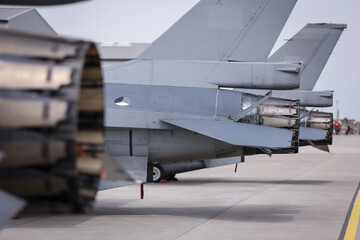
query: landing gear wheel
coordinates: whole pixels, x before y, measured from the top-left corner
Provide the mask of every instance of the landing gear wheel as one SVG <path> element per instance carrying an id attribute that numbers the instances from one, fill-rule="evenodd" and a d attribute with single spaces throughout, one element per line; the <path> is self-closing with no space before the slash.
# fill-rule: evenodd
<path id="1" fill-rule="evenodd" d="M 159 182 L 163 179 L 165 174 L 164 175 L 164 171 L 160 164 L 154 164 L 153 167 L 153 182 Z"/>

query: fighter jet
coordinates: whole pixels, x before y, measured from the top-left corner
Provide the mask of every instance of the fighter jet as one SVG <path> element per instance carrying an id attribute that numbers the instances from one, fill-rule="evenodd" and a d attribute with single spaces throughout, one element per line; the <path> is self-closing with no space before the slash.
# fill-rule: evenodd
<path id="1" fill-rule="evenodd" d="M 331 54 L 332 51 L 346 25 L 342 24 L 308 24 L 267 60 L 274 61 L 285 60 L 302 62 L 305 67 L 302 70 L 302 74 L 300 78 L 300 87 L 298 90 L 282 91 L 273 91 L 273 95 L 278 97 L 292 99 L 299 99 L 301 106 L 320 107 L 332 105 L 332 92 L 328 91 L 316 92 L 311 91 Z M 299 136 L 300 147 L 310 145 L 321 150 L 329 151 L 328 145 L 332 144 L 332 135 L 333 129 L 332 125 L 333 119 L 332 113 L 328 113 L 315 111 L 307 111 L 301 110 L 301 124 Z M 204 168 L 208 168 L 243 162 L 245 161 L 244 157 L 240 158 L 230 158 L 223 161 L 218 159 L 176 163 L 161 163 L 155 166 L 157 172 L 162 174 L 156 174 L 158 182 L 160 177 L 164 177 L 169 180 L 173 179 L 175 174 Z M 256 94 L 263 94 L 265 90 L 236 89 L 240 91 L 244 91 Z M 257 111 L 261 111 L 262 104 Z"/>
<path id="2" fill-rule="evenodd" d="M 131 164 L 138 180 L 146 181 L 145 177 L 149 163 L 189 161 L 247 155 L 262 153 L 270 154 L 280 152 L 298 152 L 299 106 L 298 101 L 294 100 L 271 99 L 271 93 L 262 97 L 224 89 L 220 87 L 245 87 L 279 89 L 287 89 L 298 88 L 301 64 L 292 62 L 265 62 L 267 57 L 296 1 L 268 1 L 261 3 L 250 1 L 201 1 L 148 48 L 135 60 L 109 66 L 104 68 L 105 83 L 106 129 L 106 139 L 107 151 L 123 164 Z M 256 108 L 267 100 L 268 105 L 263 109 L 268 123 L 262 125 L 258 124 Z M 259 40 L 265 33 L 268 39 L 264 42 Z M 195 23 L 189 28 L 189 22 Z"/>
<path id="3" fill-rule="evenodd" d="M 332 96 L 332 91 L 324 91 L 316 92 L 312 91 L 332 52 L 342 33 L 347 28 L 346 24 L 334 24 L 318 23 L 316 24 L 308 24 L 291 38 L 279 49 L 267 59 L 268 62 L 289 61 L 299 62 L 303 63 L 300 85 L 298 89 L 287 91 L 273 91 L 274 96 L 283 98 L 300 99 L 301 106 L 314 107 L 327 107 L 332 106 L 333 101 Z M 263 94 L 264 91 L 257 90 L 241 89 L 241 91 L 245 91 L 256 94 Z"/>
<path id="4" fill-rule="evenodd" d="M 107 86 L 106 107 L 107 145 L 107 149 L 114 154 L 119 162 L 132 169 L 137 178 L 144 181 L 148 169 L 152 177 L 152 168 L 148 167 L 148 163 L 220 158 L 227 156 L 240 156 L 259 153 L 296 152 L 298 147 L 299 111 L 299 101 L 293 100 L 271 99 L 271 92 L 265 97 L 222 89 L 220 87 L 246 87 L 280 89 L 290 89 L 299 87 L 301 64 L 292 62 L 264 62 L 294 5 L 296 1 L 263 1 L 265 2 L 220 0 L 215 2 L 202 1 L 159 40 L 143 53 L 138 59 L 104 71 L 109 77 Z M 77 56 L 70 53 L 83 54 L 79 58 L 87 56 L 85 49 L 91 45 L 65 39 L 60 39 L 52 46 L 55 53 L 67 53 L 56 59 L 61 71 L 74 64 L 80 68 L 75 68 L 75 76 L 85 81 L 74 78 L 67 91 L 58 95 L 52 91 L 51 87 L 44 90 L 29 84 L 24 92 L 24 99 L 31 99 L 30 93 L 34 93 L 37 100 L 47 103 L 54 97 L 64 98 L 71 111 L 53 117 L 50 104 L 40 104 L 43 108 L 32 123 L 25 121 L 14 121 L 15 127 L 10 125 L 11 121 L 5 121 L 4 125 L 6 136 L 13 136 L 12 131 L 23 141 L 35 140 L 36 145 L 50 139 L 60 140 L 52 134 L 61 132 L 57 124 L 65 119 L 65 123 L 72 122 L 67 127 L 73 131 L 78 119 L 71 114 L 76 112 L 78 103 L 80 113 L 79 122 L 83 122 L 87 130 L 99 127 L 101 122 L 99 102 L 94 102 L 87 98 L 83 101 L 77 90 L 82 87 L 88 77 L 93 78 L 93 74 L 85 74 L 87 65 L 76 63 Z M 50 184 L 51 198 L 60 194 L 61 199 L 71 203 L 74 208 L 86 208 L 93 199 L 99 173 L 99 161 L 94 157 L 99 150 L 97 142 L 88 142 L 89 136 L 75 139 L 82 145 L 74 149 L 74 136 L 64 134 L 63 138 L 72 142 L 66 145 L 66 153 L 72 155 L 60 159 L 71 159 L 54 165 L 25 163 L 26 170 L 35 171 L 37 176 L 44 177 L 40 182 L 45 183 L 52 177 L 66 179 L 70 175 L 74 177 L 69 184 Z M 270 121 L 268 126 L 252 123 L 255 109 L 266 102 L 270 103 L 266 110 L 281 109 L 280 115 L 267 110 L 270 118 L 282 117 L 290 122 L 286 126 L 275 122 L 280 128 L 273 127 L 274 121 Z M 33 57 L 31 52 L 22 66 L 26 68 L 27 64 L 42 65 L 44 60 L 53 60 L 53 56 Z M 59 74 L 53 74 L 52 67 L 46 67 L 41 76 L 50 76 L 50 81 L 45 81 L 48 88 Z M 44 155 L 36 158 L 48 160 L 49 147 L 45 144 L 36 154 Z M 82 157 L 91 154 L 91 166 L 75 157 L 74 150 Z M 7 178 L 35 176 L 21 172 L 11 175 L 6 175 L 4 170 L 2 176 Z M 263 32 L 268 33 L 267 38 L 273 43 L 263 44 L 258 37 Z M 11 92 L 3 95 L 9 97 L 18 96 L 13 87 L 5 84 L 3 88 L 10 88 Z M 181 40 L 176 33 L 178 29 L 190 30 Z M 96 123 L 90 123 L 80 116 L 95 116 Z M 85 88 L 100 87 L 97 76 L 96 84 L 85 84 Z M 35 46 L 40 38 L 43 44 L 51 39 L 36 36 Z M 187 46 L 190 41 L 195 40 L 195 51 Z M 13 143 L 19 139 L 9 137 L 3 140 Z M 97 62 L 96 57 L 89 53 L 92 63 Z M 21 39 L 31 39 L 35 36 L 22 35 Z M 252 48 L 254 52 L 252 59 L 248 53 Z M 20 42 L 15 33 L 13 42 Z M 74 48 L 81 51 L 71 51 L 71 46 L 79 46 Z M 39 192 L 46 196 L 49 190 Z M 62 192 L 57 190 L 59 186 L 64 187 Z M 11 61 L 5 58 L 7 64 L 11 66 Z M 42 47 L 34 48 L 41 53 Z M 3 164 L 14 164 L 10 160 Z M 4 51 L 17 48 L 3 48 Z M 74 75 L 65 74 L 69 79 Z M 19 82 L 17 87 L 24 88 Z M 275 17 L 269 22 L 269 16 Z M 194 28 L 188 28 L 190 22 Z M 161 40 L 169 44 L 164 46 Z M 44 121 L 44 118 L 56 121 Z M 20 161 L 15 161 L 19 164 L 25 164 Z M 17 58 L 16 54 L 10 60 Z M 189 56 L 185 60 L 182 56 Z M 196 21 L 199 16 L 202 20 Z"/>
<path id="5" fill-rule="evenodd" d="M 322 71 L 343 31 L 347 27 L 346 24 L 329 24 L 321 23 L 319 24 L 308 24 L 294 36 L 268 59 L 267 61 L 295 61 L 302 62 L 303 67 L 301 71 L 300 86 L 298 89 L 286 91 L 274 91 L 274 96 L 284 98 L 295 99 L 299 99 L 301 107 L 325 107 L 332 106 L 333 100 L 333 91 L 324 91 L 316 92 L 312 91 Z M 311 112 L 307 113 L 303 112 L 301 118 L 300 139 L 300 146 L 310 145 L 328 151 L 327 145 L 332 144 L 333 121 L 333 117 L 331 113 L 319 112 Z M 257 90 L 239 89 L 240 91 L 244 91 L 256 94 L 262 94 L 262 91 Z M 321 130 L 308 129 L 307 127 L 317 128 Z"/>
<path id="6" fill-rule="evenodd" d="M 306 58 L 307 62 L 289 60 L 260 62 L 265 61 L 274 42 L 267 45 L 267 41 L 259 48 L 255 48 L 261 32 L 261 25 L 253 23 L 268 22 L 263 15 L 248 11 L 249 21 L 242 21 L 243 25 L 237 28 L 233 25 L 225 30 L 216 23 L 226 21 L 232 13 L 233 9 L 242 9 L 241 4 L 255 4 L 254 2 L 222 1 L 212 3 L 208 1 L 201 1 L 197 5 L 148 48 L 135 60 L 109 66 L 104 69 L 106 98 L 106 139 L 108 151 L 121 163 L 131 162 L 137 176 L 145 174 L 147 162 L 155 164 L 154 173 L 148 172 L 148 176 L 161 176 L 164 172 L 160 164 L 172 162 L 187 162 L 182 165 L 201 159 L 218 159 L 231 156 L 242 156 L 263 153 L 267 154 L 297 152 L 299 117 L 298 102 L 294 100 L 273 99 L 222 89 L 222 87 L 233 87 L 245 86 L 257 88 L 286 89 L 299 85 L 300 74 L 306 67 L 311 58 Z M 217 28 L 211 29 L 203 25 L 208 16 L 209 11 L 214 11 L 219 19 L 213 21 Z M 234 38 L 228 42 L 218 41 L 217 36 L 222 30 Z M 184 28 L 191 20 L 197 24 L 191 29 Z M 310 54 L 314 49 L 306 49 L 305 54 Z M 289 144 L 279 144 L 284 138 Z M 288 136 L 279 134 L 286 129 Z M 263 113 L 257 112 L 261 104 Z M 281 136 L 270 141 L 271 136 Z M 195 16 L 193 12 L 202 13 Z M 270 2 L 268 7 L 276 1 Z M 287 1 L 283 6 L 291 2 Z"/>
<path id="7" fill-rule="evenodd" d="M 250 1 L 236 1 L 225 0 L 221 1 L 201 1 L 145 50 L 137 59 L 106 68 L 104 72 L 107 83 L 186 87 L 209 88 L 217 89 L 221 87 L 237 87 L 261 89 L 294 89 L 299 87 L 299 74 L 300 68 L 299 64 L 291 62 L 265 62 L 280 32 L 296 2 L 295 0 L 285 1 L 265 1 L 261 3 Z M 262 41 L 262 36 L 266 36 L 266 41 Z"/>

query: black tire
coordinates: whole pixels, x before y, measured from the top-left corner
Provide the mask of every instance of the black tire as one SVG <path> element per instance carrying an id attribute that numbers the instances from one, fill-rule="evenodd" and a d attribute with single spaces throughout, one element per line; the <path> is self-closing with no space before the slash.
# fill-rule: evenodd
<path id="1" fill-rule="evenodd" d="M 173 174 L 171 175 L 166 177 L 166 180 L 171 181 L 173 181 L 176 175 L 177 174 Z"/>
<path id="2" fill-rule="evenodd" d="M 164 171 L 160 164 L 154 164 L 153 167 L 153 177 L 152 181 L 155 182 L 160 182 L 163 178 L 164 180 L 165 175 Z"/>

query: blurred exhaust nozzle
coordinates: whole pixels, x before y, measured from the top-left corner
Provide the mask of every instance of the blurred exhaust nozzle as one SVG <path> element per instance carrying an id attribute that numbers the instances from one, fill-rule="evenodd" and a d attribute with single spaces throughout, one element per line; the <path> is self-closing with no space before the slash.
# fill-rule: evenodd
<path id="1" fill-rule="evenodd" d="M 0 30 L 0 151 L 5 154 L 0 164 L 0 188 L 17 196 L 26 198 L 30 206 L 35 202 L 37 207 L 46 208 L 59 211 L 84 211 L 92 206 L 98 188 L 100 175 L 102 168 L 102 160 L 98 157 L 104 152 L 103 121 L 104 112 L 103 103 L 103 85 L 99 57 L 94 43 L 79 40 L 60 38 L 6 30 Z"/>

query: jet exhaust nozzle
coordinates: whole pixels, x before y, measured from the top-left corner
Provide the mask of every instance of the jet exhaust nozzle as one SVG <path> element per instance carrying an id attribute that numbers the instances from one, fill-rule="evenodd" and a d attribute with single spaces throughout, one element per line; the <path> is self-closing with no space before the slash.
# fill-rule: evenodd
<path id="1" fill-rule="evenodd" d="M 240 120 L 240 122 L 248 123 L 267 126 L 287 129 L 293 131 L 292 146 L 291 148 L 283 149 L 276 149 L 272 150 L 272 153 L 297 153 L 299 145 L 298 143 L 299 139 L 300 115 L 300 104 L 298 100 L 294 100 L 275 98 L 272 97 L 267 100 L 261 104 L 249 114 Z M 261 99 L 263 97 L 254 94 L 244 93 L 242 101 L 242 110 L 247 108 Z"/>
<path id="2" fill-rule="evenodd" d="M 99 156 L 104 151 L 103 122 L 103 91 L 102 76 L 97 49 L 93 43 L 75 40 L 38 35 L 14 31 L 0 30 L 0 109 L 2 113 L 0 117 L 0 151 L 4 153 L 4 157 L 0 164 L 0 188 L 10 193 L 26 199 L 32 209 L 64 211 L 83 211 L 91 207 L 98 189 L 99 179 L 102 167 L 102 161 Z"/>

